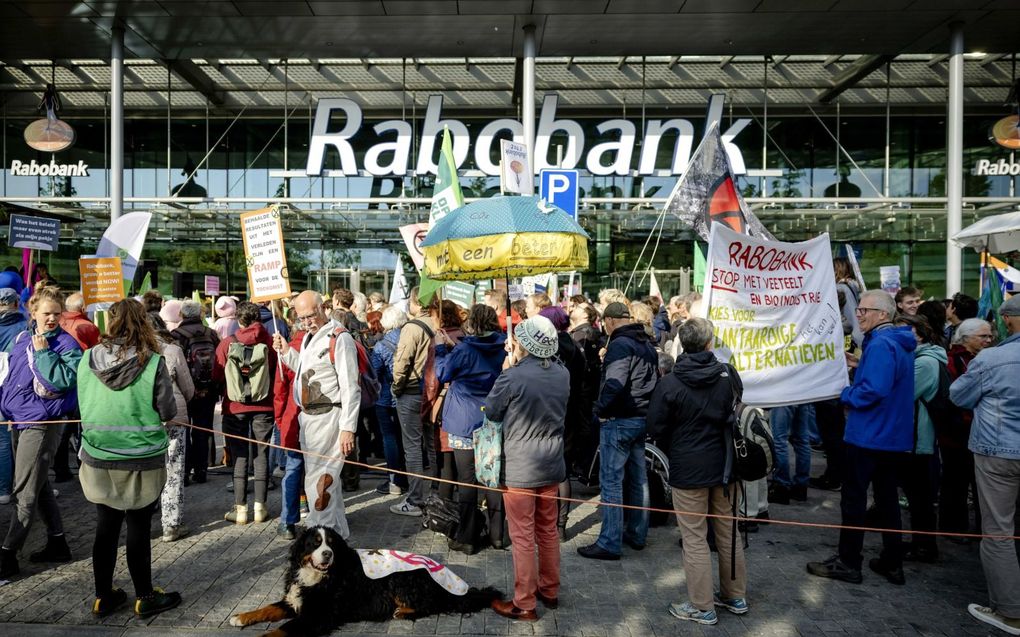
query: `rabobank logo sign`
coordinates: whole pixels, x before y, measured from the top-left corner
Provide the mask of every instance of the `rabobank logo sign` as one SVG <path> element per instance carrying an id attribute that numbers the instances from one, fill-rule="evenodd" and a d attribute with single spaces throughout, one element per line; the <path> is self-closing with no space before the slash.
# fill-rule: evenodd
<path id="1" fill-rule="evenodd" d="M 39 163 L 34 160 L 26 163 L 19 160 L 12 160 L 10 167 L 11 176 L 29 176 L 56 177 L 89 176 L 89 166 L 83 161 L 71 164 L 59 164 L 52 158 L 49 163 Z"/>
<path id="2" fill-rule="evenodd" d="M 1016 162 L 1010 162 L 1004 159 L 1000 159 L 996 161 L 986 159 L 982 159 L 975 164 L 974 174 L 978 176 L 1016 176 L 1020 175 L 1020 163 Z"/>
<path id="3" fill-rule="evenodd" d="M 442 118 L 443 96 L 434 94 L 429 98 L 424 120 L 415 137 L 411 123 L 401 120 L 386 120 L 371 127 L 376 137 L 386 139 L 367 148 L 359 166 L 353 142 L 362 130 L 363 114 L 360 106 L 348 98 L 323 98 L 317 105 L 305 171 L 310 176 L 322 176 L 324 159 L 334 152 L 339 156 L 340 173 L 347 175 L 366 173 L 373 176 L 405 175 L 412 171 L 417 174 L 435 174 L 436 137 L 447 127 L 453 139 L 453 155 L 458 167 L 462 166 L 472 152 L 475 166 L 486 175 L 497 176 L 501 173 L 493 152 L 494 141 L 508 132 L 515 142 L 524 143 L 522 122 L 514 119 L 498 119 L 485 123 L 473 138 L 463 121 Z M 554 167 L 556 151 L 552 141 L 564 146 L 561 169 L 585 168 L 591 175 L 679 175 L 685 171 L 696 142 L 694 123 L 682 118 L 645 120 L 644 130 L 639 131 L 636 122 L 625 119 L 609 119 L 594 126 L 595 136 L 576 120 L 557 118 L 558 95 L 546 94 L 537 121 L 533 168 L 535 172 Z M 747 173 L 741 151 L 733 141 L 750 123 L 749 118 L 735 119 L 721 136 L 734 173 Z M 709 102 L 708 123 L 721 121 L 724 97 L 715 94 Z M 660 149 L 667 138 L 672 147 L 665 154 L 671 158 L 657 166 Z M 417 149 L 413 148 L 416 137 L 420 141 Z"/>

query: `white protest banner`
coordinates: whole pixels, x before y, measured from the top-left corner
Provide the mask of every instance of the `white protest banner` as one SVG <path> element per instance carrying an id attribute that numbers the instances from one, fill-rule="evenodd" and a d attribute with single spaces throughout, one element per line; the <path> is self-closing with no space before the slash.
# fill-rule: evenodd
<path id="1" fill-rule="evenodd" d="M 291 293 L 285 253 L 282 226 L 279 210 L 276 206 L 243 213 L 240 217 L 251 301 L 259 302 L 289 297 Z"/>
<path id="2" fill-rule="evenodd" d="M 404 241 L 409 254 L 417 270 L 420 272 L 424 266 L 424 256 L 420 247 L 421 242 L 425 239 L 429 228 L 428 224 L 419 223 L 400 226 L 399 230 Z"/>
<path id="3" fill-rule="evenodd" d="M 534 194 L 534 176 L 528 161 L 527 147 L 523 144 L 507 140 L 501 140 L 501 183 L 503 191 L 527 195 Z"/>
<path id="4" fill-rule="evenodd" d="M 743 401 L 754 406 L 769 407 L 818 401 L 838 396 L 847 383 L 844 341 L 831 258 L 830 242 L 827 233 L 803 243 L 768 241 L 735 232 L 719 223 L 713 223 L 711 230 L 702 307 L 715 326 L 714 350 L 717 358 L 737 368 L 744 387 Z"/>

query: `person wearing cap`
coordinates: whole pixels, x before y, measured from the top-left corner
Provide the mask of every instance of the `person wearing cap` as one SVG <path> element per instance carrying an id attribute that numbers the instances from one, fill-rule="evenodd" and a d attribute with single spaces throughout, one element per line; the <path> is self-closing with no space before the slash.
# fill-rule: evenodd
<path id="1" fill-rule="evenodd" d="M 226 296 L 220 296 L 215 303 L 215 309 L 217 318 L 212 327 L 221 340 L 226 339 L 238 331 L 239 325 L 236 316 L 237 301 L 232 297 Z"/>
<path id="2" fill-rule="evenodd" d="M 593 411 L 602 421 L 600 431 L 600 468 L 601 502 L 608 504 L 626 504 L 648 508 L 650 501 L 644 454 L 647 410 L 657 379 L 658 356 L 645 326 L 632 320 L 628 306 L 619 301 L 607 304 L 603 314 L 604 326 L 609 338 L 603 363 L 602 383 Z M 605 560 L 619 560 L 623 542 L 635 550 L 643 550 L 646 541 L 649 519 L 648 511 L 629 509 L 625 511 L 617 506 L 601 507 L 602 527 L 596 543 L 576 549 L 582 557 Z"/>
<path id="3" fill-rule="evenodd" d="M 1017 536 L 1017 503 L 1020 496 L 1020 394 L 1017 390 L 1017 380 L 1020 376 L 1020 296 L 1014 296 L 1000 305 L 999 312 L 1010 336 L 996 346 L 982 349 L 961 376 L 950 386 L 950 399 L 960 408 L 974 410 L 968 447 L 974 454 L 974 468 L 981 514 L 981 527 L 984 534 L 991 536 Z M 1020 566 L 1014 540 L 985 537 L 981 541 L 980 555 L 989 593 L 989 606 L 970 604 L 967 610 L 977 619 L 1014 635 L 1020 635 Z"/>
<path id="4" fill-rule="evenodd" d="M 535 316 L 524 321 L 516 327 L 506 367 L 485 399 L 485 415 L 490 421 L 503 423 L 503 481 L 506 487 L 503 497 L 512 547 L 515 581 L 513 598 L 509 600 L 493 600 L 492 609 L 503 617 L 527 621 L 537 621 L 536 605 L 539 600 L 549 610 L 558 606 L 560 560 L 556 500 L 558 485 L 566 476 L 564 457 L 564 429 L 569 391 L 569 372 L 554 358 L 560 346 L 557 331 L 550 320 L 543 316 Z"/>

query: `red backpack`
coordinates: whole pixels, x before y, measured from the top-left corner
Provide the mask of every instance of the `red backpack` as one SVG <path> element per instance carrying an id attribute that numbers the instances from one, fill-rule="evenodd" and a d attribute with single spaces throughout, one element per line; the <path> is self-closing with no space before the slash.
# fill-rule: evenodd
<path id="1" fill-rule="evenodd" d="M 352 338 L 354 344 L 356 348 L 359 378 L 359 386 L 361 390 L 360 410 L 373 409 L 382 388 L 370 363 L 367 351 L 363 344 Z M 349 331 L 342 326 L 337 326 L 330 335 L 329 352 L 330 363 L 335 367 L 335 356 L 336 342 L 341 334 Z"/>

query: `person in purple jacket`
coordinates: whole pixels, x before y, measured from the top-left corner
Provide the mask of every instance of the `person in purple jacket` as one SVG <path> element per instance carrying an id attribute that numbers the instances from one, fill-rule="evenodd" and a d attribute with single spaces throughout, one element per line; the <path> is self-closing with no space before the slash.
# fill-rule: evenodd
<path id="1" fill-rule="evenodd" d="M 30 555 L 30 562 L 67 562 L 72 558 L 64 535 L 60 512 L 48 478 L 48 473 L 65 424 L 29 424 L 34 422 L 60 420 L 77 408 L 77 369 L 82 353 L 77 341 L 58 326 L 63 308 L 63 298 L 55 288 L 40 288 L 27 303 L 30 313 L 29 330 L 18 335 L 10 346 L 10 372 L 0 391 L 0 411 L 4 419 L 15 422 L 12 434 L 15 458 L 15 470 L 12 494 L 17 503 L 16 514 L 11 517 L 9 530 L 0 549 L 0 580 L 19 573 L 17 554 L 26 540 L 37 509 L 46 527 L 48 539 L 45 548 Z"/>

